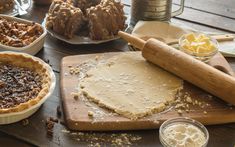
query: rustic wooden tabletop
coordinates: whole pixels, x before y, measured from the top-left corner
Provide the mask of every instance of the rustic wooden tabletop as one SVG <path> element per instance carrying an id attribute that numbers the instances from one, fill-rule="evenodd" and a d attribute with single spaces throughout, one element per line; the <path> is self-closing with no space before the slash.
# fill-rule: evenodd
<path id="1" fill-rule="evenodd" d="M 142 138 L 140 140 L 133 142 L 132 146 L 161 146 L 158 137 L 158 130 L 130 131 L 102 133 L 86 133 L 83 139 L 79 138 L 79 133 L 68 133 L 66 128 L 63 124 L 63 117 L 59 119 L 61 123 L 56 123 L 54 129 L 54 133 L 53 137 L 48 137 L 46 132 L 45 121 L 48 117 L 56 117 L 56 109 L 60 104 L 60 89 L 59 85 L 60 71 L 60 63 L 62 58 L 69 55 L 87 54 L 92 53 L 115 52 L 126 51 L 128 50 L 127 43 L 121 39 L 114 41 L 98 45 L 70 45 L 60 41 L 48 35 L 47 35 L 44 47 L 36 56 L 48 62 L 52 67 L 55 73 L 57 80 L 57 84 L 53 94 L 40 109 L 39 111 L 29 118 L 29 125 L 23 125 L 22 121 L 14 124 L 0 126 L 0 138 L 1 146 L 23 146 L 21 147 L 34 146 L 90 146 L 97 142 L 94 138 L 100 139 L 100 145 L 111 146 L 112 142 L 110 140 L 102 141 L 105 138 L 110 138 L 114 133 L 116 135 L 125 133 Z M 205 31 L 229 33 L 235 33 L 235 5 L 234 0 L 219 1 L 217 0 L 186 0 L 185 9 L 182 15 L 175 17 L 170 21 L 184 24 L 199 30 Z M 211 147 L 231 147 L 235 145 L 235 123 L 230 124 L 207 126 L 208 131 L 209 129 L 210 138 L 208 146 Z M 20 17 L 40 23 L 42 22 L 48 10 L 49 6 L 38 6 L 33 4 L 29 10 L 29 13 Z M 125 12 L 130 13 L 130 0 L 125 0 Z M 235 70 L 235 58 L 227 58 L 233 69 Z M 178 3 L 174 3 L 174 7 L 177 7 Z"/>

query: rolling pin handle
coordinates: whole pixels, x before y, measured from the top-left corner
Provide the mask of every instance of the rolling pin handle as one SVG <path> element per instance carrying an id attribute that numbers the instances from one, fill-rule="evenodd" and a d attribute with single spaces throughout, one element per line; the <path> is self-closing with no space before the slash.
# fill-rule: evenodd
<path id="1" fill-rule="evenodd" d="M 146 41 L 143 40 L 137 37 L 131 35 L 125 32 L 121 31 L 119 31 L 118 34 L 119 36 L 131 44 L 135 47 L 141 50 L 143 50 L 144 46 L 146 42 Z"/>

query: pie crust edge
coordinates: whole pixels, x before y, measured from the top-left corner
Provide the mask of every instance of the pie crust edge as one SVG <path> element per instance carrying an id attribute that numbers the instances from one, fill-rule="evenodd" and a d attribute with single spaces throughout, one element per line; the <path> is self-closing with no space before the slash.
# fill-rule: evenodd
<path id="1" fill-rule="evenodd" d="M 4 108 L 0 109 L 0 114 L 4 114 L 14 112 L 20 112 L 29 108 L 35 105 L 48 94 L 51 84 L 51 80 L 50 74 L 47 68 L 39 61 L 34 59 L 29 55 L 27 55 L 19 53 L 0 53 L 0 62 L 1 62 L 24 68 L 28 68 L 39 74 L 42 78 L 42 88 L 41 90 L 35 98 L 31 98 L 30 100 L 10 108 Z"/>

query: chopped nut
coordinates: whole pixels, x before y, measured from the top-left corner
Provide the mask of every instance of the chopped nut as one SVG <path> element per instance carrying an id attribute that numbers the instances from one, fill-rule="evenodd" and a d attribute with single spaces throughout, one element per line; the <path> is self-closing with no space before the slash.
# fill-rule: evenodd
<path id="1" fill-rule="evenodd" d="M 75 71 L 75 75 L 76 74 L 80 73 L 80 69 L 76 69 Z"/>
<path id="2" fill-rule="evenodd" d="M 192 103 L 192 101 L 191 97 L 187 96 L 186 100 L 188 103 Z"/>
<path id="3" fill-rule="evenodd" d="M 2 88 L 6 85 L 5 84 L 4 82 L 0 80 L 0 88 Z"/>
<path id="4" fill-rule="evenodd" d="M 72 68 L 71 67 L 69 71 L 71 75 L 74 73 L 74 69 Z"/>
<path id="5" fill-rule="evenodd" d="M 75 74 L 76 75 L 80 73 L 80 68 L 79 67 L 75 67 L 69 66 L 69 72 L 71 75 Z"/>
<path id="6" fill-rule="evenodd" d="M 22 119 L 22 124 L 23 126 L 27 126 L 29 124 L 29 120 L 28 119 L 24 119 L 23 121 Z"/>
<path id="7" fill-rule="evenodd" d="M 93 117 L 94 116 L 94 112 L 90 111 L 88 111 L 88 115 L 89 117 Z"/>
<path id="8" fill-rule="evenodd" d="M 46 126 L 47 132 L 48 137 L 52 137 L 53 136 L 53 132 L 54 124 L 55 124 L 52 120 L 51 122 L 51 118 L 47 118 L 46 122 Z"/>
<path id="9" fill-rule="evenodd" d="M 52 131 L 54 130 L 47 130 L 47 135 L 50 137 L 52 137 L 54 132 Z"/>
<path id="10" fill-rule="evenodd" d="M 182 110 L 178 109 L 180 110 L 177 110 L 178 114 L 182 115 L 181 114 L 183 113 Z"/>
<path id="11" fill-rule="evenodd" d="M 79 96 L 78 98 L 78 95 L 74 95 L 74 99 L 77 100 L 78 100 Z"/>
<path id="12" fill-rule="evenodd" d="M 72 92 L 71 95 L 73 95 L 73 98 L 76 100 L 80 99 L 79 98 L 79 93 Z"/>

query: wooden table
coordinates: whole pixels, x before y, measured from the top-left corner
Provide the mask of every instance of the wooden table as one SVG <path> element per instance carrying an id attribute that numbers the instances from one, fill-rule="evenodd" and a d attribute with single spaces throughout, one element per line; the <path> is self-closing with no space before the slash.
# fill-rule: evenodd
<path id="1" fill-rule="evenodd" d="M 61 131 L 66 129 L 64 125 L 60 123 L 56 124 L 54 128 L 54 134 L 53 138 L 47 137 L 46 133 L 45 122 L 46 118 L 51 116 L 56 117 L 56 108 L 60 103 L 60 89 L 59 85 L 60 69 L 60 62 L 63 57 L 70 55 L 86 54 L 93 53 L 112 52 L 127 51 L 128 49 L 126 42 L 120 39 L 115 41 L 98 45 L 70 45 L 53 38 L 49 35 L 47 35 L 44 47 L 36 56 L 49 62 L 55 73 L 58 83 L 53 94 L 40 109 L 38 112 L 29 118 L 29 124 L 23 127 L 22 122 L 9 125 L 0 126 L 0 138 L 1 146 L 21 146 L 23 147 L 32 146 L 84 146 L 91 145 L 91 139 L 79 141 L 71 135 L 66 134 Z M 229 33 L 235 33 L 235 7 L 234 0 L 225 0 L 221 1 L 213 0 L 186 0 L 186 6 L 183 14 L 172 19 L 172 22 L 181 23 L 199 30 Z M 206 126 L 210 134 L 210 138 L 208 146 L 213 147 L 231 147 L 235 145 L 235 123 L 231 124 L 210 126 Z M 136 135 L 143 138 L 132 145 L 136 146 L 161 146 L 158 137 L 158 130 L 145 130 L 143 131 L 126 131 L 125 133 Z M 21 17 L 23 18 L 41 23 L 45 15 L 48 10 L 48 6 L 40 6 L 32 5 L 28 14 Z M 130 0 L 124 0 L 125 6 L 125 12 L 130 13 Z M 100 136 L 103 135 L 107 137 L 114 133 L 119 134 L 124 132 L 111 132 L 103 134 L 97 133 L 96 136 Z M 235 71 L 235 59 L 227 58 L 227 59 Z M 174 3 L 174 7 L 178 7 L 178 3 Z M 106 142 L 106 146 L 110 146 L 110 144 Z M 63 118 L 60 119 L 63 123 Z"/>

